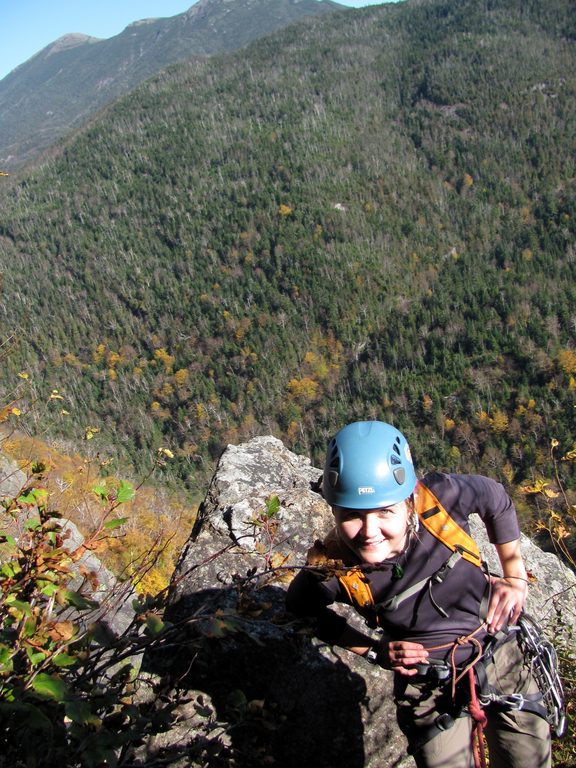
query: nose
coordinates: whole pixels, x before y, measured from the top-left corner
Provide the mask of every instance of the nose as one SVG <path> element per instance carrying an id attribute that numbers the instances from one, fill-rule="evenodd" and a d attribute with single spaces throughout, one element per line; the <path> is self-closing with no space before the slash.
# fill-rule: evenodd
<path id="1" fill-rule="evenodd" d="M 367 539 L 372 538 L 378 531 L 378 516 L 373 512 L 368 512 L 363 516 L 362 527 L 362 535 Z"/>

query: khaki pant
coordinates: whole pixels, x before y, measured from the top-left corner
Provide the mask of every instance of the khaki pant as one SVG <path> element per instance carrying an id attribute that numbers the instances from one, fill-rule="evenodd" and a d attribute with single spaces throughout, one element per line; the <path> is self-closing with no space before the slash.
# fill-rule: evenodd
<path id="1" fill-rule="evenodd" d="M 415 682 L 410 678 L 396 676 L 395 695 L 399 725 L 408 739 L 409 747 L 418 768 L 474 768 L 472 741 L 472 719 L 466 711 L 454 718 L 453 725 L 442 731 L 429 730 L 440 714 L 456 712 L 451 697 L 450 685 L 440 688 L 436 683 Z M 485 709 L 488 721 L 484 731 L 488 748 L 490 768 L 551 768 L 551 750 L 549 724 L 540 715 L 518 710 L 500 710 L 492 705 Z M 493 662 L 486 665 L 488 683 L 503 694 L 522 693 L 526 695 L 537 693 L 538 689 L 515 639 L 504 644 L 494 652 Z M 468 685 L 467 679 L 459 685 Z"/>

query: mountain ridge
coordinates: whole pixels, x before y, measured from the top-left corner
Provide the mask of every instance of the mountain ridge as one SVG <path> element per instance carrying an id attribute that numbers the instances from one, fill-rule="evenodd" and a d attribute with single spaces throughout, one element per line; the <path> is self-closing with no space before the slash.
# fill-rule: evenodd
<path id="1" fill-rule="evenodd" d="M 264 432 L 282 437 L 290 447 L 311 455 L 322 450 L 333 427 L 355 417 L 391 420 L 422 445 L 423 459 L 429 466 L 494 473 L 501 479 L 527 476 L 557 438 L 569 451 L 576 390 L 573 320 L 576 303 L 574 159 L 575 117 L 574 48 L 563 34 L 570 26 L 568 3 L 494 1 L 487 15 L 485 3 L 471 0 L 373 8 L 360 14 L 335 14 L 273 34 L 240 52 L 171 67 L 107 109 L 40 168 L 5 186 L 0 237 L 5 321 L 23 341 L 1 373 L 5 388 L 24 370 L 45 395 L 66 389 L 68 416 L 51 413 L 51 428 L 69 437 L 91 424 L 101 429 L 92 444 L 119 451 L 137 466 L 164 444 L 176 454 L 175 473 L 191 486 L 225 446 Z"/>
<path id="2" fill-rule="evenodd" d="M 256 38 L 303 19 L 338 10 L 350 10 L 330 0 L 235 0 L 233 6 L 223 0 L 202 0 L 187 11 L 172 17 L 135 21 L 112 38 L 100 39 L 78 33 L 65 35 L 44 48 L 0 81 L 0 165 L 6 170 L 14 170 L 37 157 L 41 152 L 106 104 L 126 93 L 160 70 L 188 57 L 212 55 L 241 48 Z"/>

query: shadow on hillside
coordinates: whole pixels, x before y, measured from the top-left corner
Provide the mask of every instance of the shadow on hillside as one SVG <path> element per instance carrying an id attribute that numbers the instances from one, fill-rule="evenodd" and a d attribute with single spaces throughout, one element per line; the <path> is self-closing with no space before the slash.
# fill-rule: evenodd
<path id="1" fill-rule="evenodd" d="M 365 765 L 361 705 L 366 696 L 366 686 L 362 677 L 352 672 L 343 662 L 325 657 L 284 611 L 284 591 L 277 587 L 268 587 L 257 592 L 256 602 L 238 611 L 238 592 L 234 589 L 207 589 L 187 596 L 170 607 L 166 619 L 177 624 L 187 617 L 206 617 L 189 623 L 184 634 L 166 650 L 146 658 L 144 669 L 160 676 L 169 696 L 188 695 L 197 712 L 203 707 L 206 727 L 213 709 L 213 717 L 224 727 L 222 743 L 227 743 L 226 759 L 239 768 L 254 768 L 269 765 L 275 768 L 300 768 L 304 765 L 326 768 L 342 765 L 348 768 L 361 768 Z M 148 750 L 148 760 L 172 764 L 185 753 L 197 752 L 203 737 L 200 729 L 189 726 L 187 739 L 177 747 L 173 744 L 154 755 Z M 217 622 L 236 615 L 236 631 L 229 632 Z M 212 750 L 212 760 L 208 755 L 206 765 L 221 766 L 224 754 Z"/>

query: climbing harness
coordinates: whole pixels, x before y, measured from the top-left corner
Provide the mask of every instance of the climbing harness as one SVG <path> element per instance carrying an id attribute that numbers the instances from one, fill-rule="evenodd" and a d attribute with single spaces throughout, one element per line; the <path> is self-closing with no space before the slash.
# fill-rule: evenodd
<path id="1" fill-rule="evenodd" d="M 467 677 L 469 692 L 468 711 L 472 719 L 472 748 L 476 768 L 486 768 L 487 764 L 483 734 L 484 729 L 487 723 L 487 717 L 477 694 L 476 685 L 475 669 L 480 663 L 484 654 L 483 644 L 474 636 L 486 628 L 483 622 L 474 632 L 462 637 L 451 643 L 428 647 L 427 651 L 450 649 L 450 657 L 448 678 L 451 682 L 451 693 L 452 701 L 456 702 L 456 688 L 458 683 Z M 466 645 L 473 645 L 475 649 L 475 655 L 460 670 L 456 664 L 456 655 L 457 649 Z M 447 729 L 443 723 L 439 726 L 438 721 L 434 724 L 441 730 Z M 434 736 L 434 732 L 430 732 L 430 738 Z M 448 727 L 453 726 L 453 721 Z"/>
<path id="2" fill-rule="evenodd" d="M 430 658 L 429 663 L 416 666 L 419 676 L 434 681 L 440 686 L 451 684 L 453 711 L 440 714 L 433 725 L 420 731 L 414 751 L 441 731 L 450 729 L 464 710 L 456 704 L 457 693 L 456 688 L 459 682 L 468 679 L 467 709 L 473 721 L 472 744 L 476 768 L 487 768 L 483 732 L 487 720 L 485 708 L 489 706 L 531 712 L 545 718 L 559 738 L 564 734 L 566 723 L 563 688 L 559 674 L 556 651 L 551 643 L 544 639 L 538 626 L 531 617 L 522 613 L 517 626 L 509 628 L 490 640 L 485 648 L 475 636 L 487 627 L 483 621 L 474 632 L 449 644 L 427 648 L 428 651 L 450 650 L 449 661 L 443 662 Z M 415 511 L 426 530 L 449 549 L 451 554 L 443 565 L 433 574 L 419 581 L 388 600 L 378 604 L 378 611 L 394 611 L 403 602 L 427 587 L 431 602 L 443 616 L 448 614 L 433 600 L 432 585 L 442 582 L 462 557 L 478 567 L 485 568 L 476 543 L 450 516 L 432 492 L 420 482 L 415 497 Z M 493 661 L 494 652 L 503 644 L 516 637 L 540 691 L 533 695 L 518 693 L 502 694 L 488 684 L 485 666 Z M 338 580 L 355 608 L 373 628 L 377 626 L 376 607 L 366 570 L 359 565 L 337 574 Z M 455 663 L 457 649 L 464 645 L 472 645 L 476 648 L 472 658 L 461 668 Z"/>
<path id="3" fill-rule="evenodd" d="M 456 707 L 456 685 L 467 676 L 469 693 L 467 709 L 473 721 L 472 736 L 472 746 L 476 768 L 486 768 L 487 764 L 483 734 L 487 722 L 486 707 L 495 706 L 503 709 L 520 710 L 537 714 L 549 723 L 558 738 L 564 734 L 566 723 L 564 695 L 558 668 L 557 656 L 553 645 L 543 638 L 540 628 L 528 614 L 523 613 L 517 625 L 491 638 L 485 649 L 475 636 L 485 625 L 481 625 L 476 631 L 451 643 L 426 648 L 430 651 L 450 649 L 449 663 L 431 659 L 430 663 L 417 666 L 419 674 L 437 681 L 439 686 L 447 685 L 450 680 L 452 701 Z M 486 666 L 494 662 L 494 654 L 497 649 L 517 637 L 520 649 L 529 663 L 531 672 L 539 688 L 539 694 L 514 693 L 504 695 L 488 684 Z M 450 729 L 459 713 L 457 708 L 451 713 L 441 713 L 432 726 L 422 731 L 416 749 L 431 739 L 439 732 Z M 476 654 L 462 669 L 455 665 L 456 648 L 470 644 L 476 647 Z"/>
<path id="4" fill-rule="evenodd" d="M 355 567 L 338 576 L 339 581 L 345 590 L 353 606 L 362 614 L 368 609 L 373 609 L 375 605 L 373 597 L 366 574 L 360 568 Z"/>

